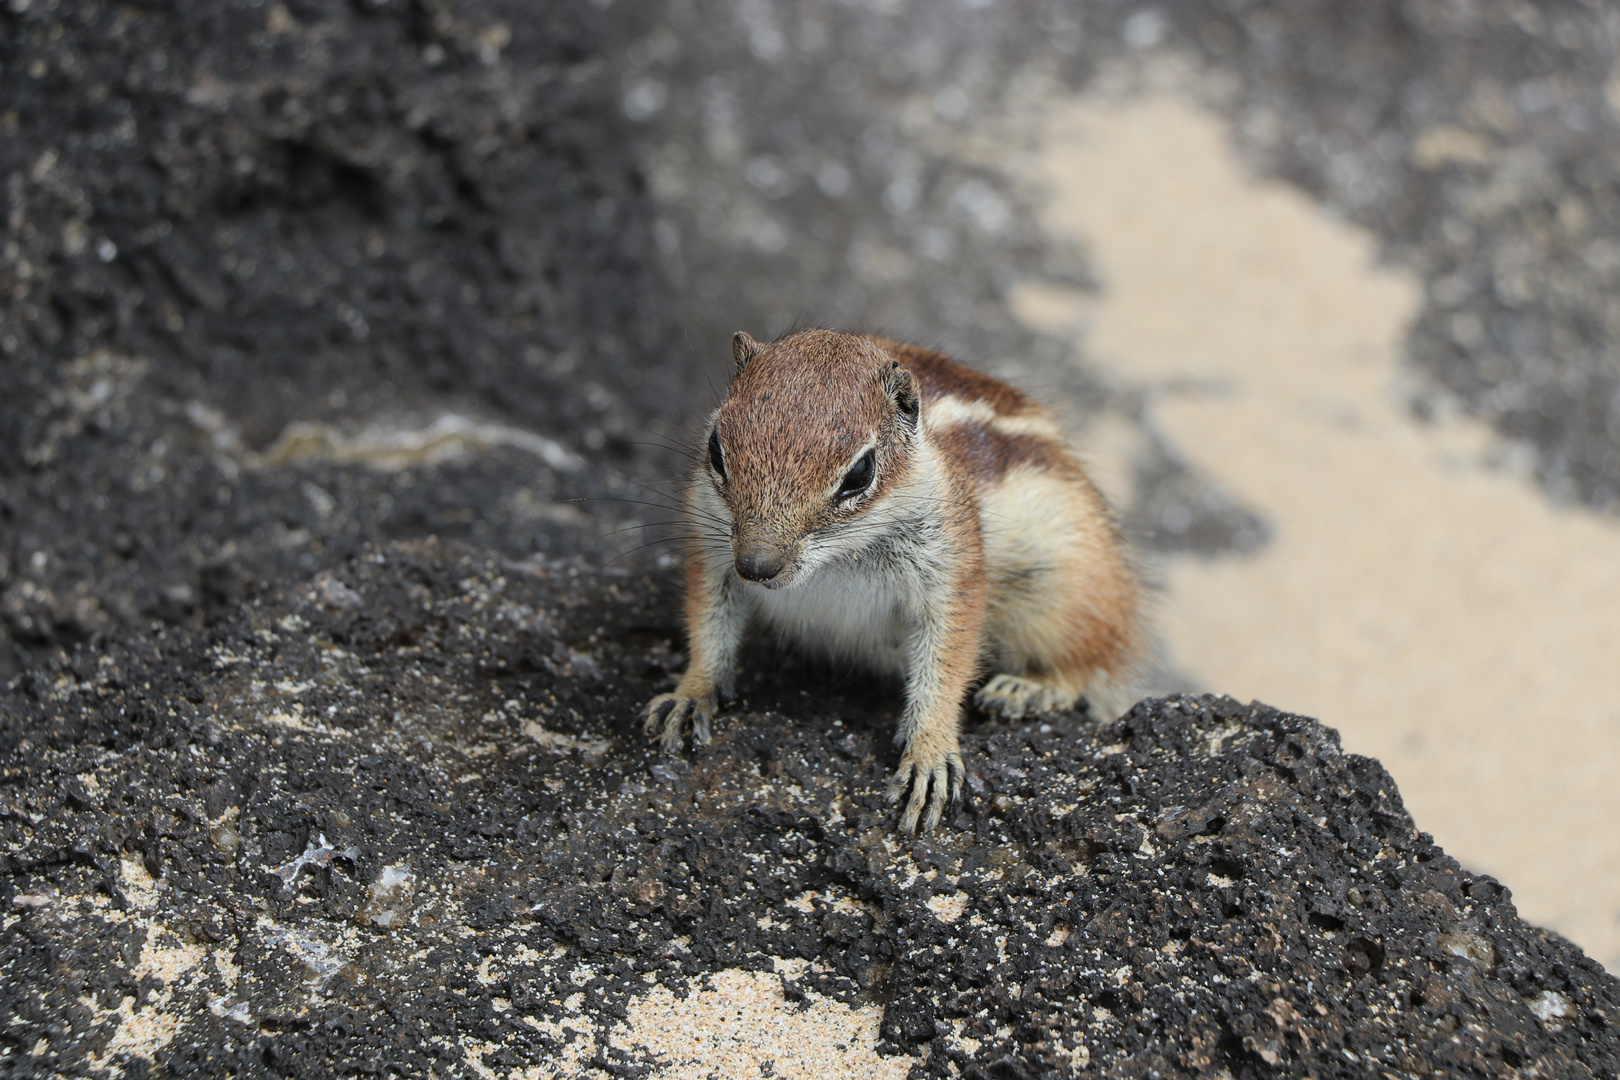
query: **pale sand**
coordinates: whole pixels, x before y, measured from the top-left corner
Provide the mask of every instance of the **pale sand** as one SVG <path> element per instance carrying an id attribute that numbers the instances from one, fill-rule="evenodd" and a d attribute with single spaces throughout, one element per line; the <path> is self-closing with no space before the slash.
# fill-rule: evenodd
<path id="1" fill-rule="evenodd" d="M 1295 188 L 1254 179 L 1238 162 L 1223 121 L 1177 92 L 1049 101 L 1033 144 L 1016 151 L 1015 167 L 1045 192 L 1044 226 L 1088 249 L 1103 287 L 1093 299 L 1037 281 L 1013 293 L 1014 311 L 1042 329 L 1068 332 L 1123 385 L 1156 388 L 1149 416 L 1188 459 L 1270 520 L 1275 539 L 1255 557 L 1169 560 L 1162 628 L 1175 661 L 1210 689 L 1316 716 L 1341 730 L 1347 750 L 1379 757 L 1395 777 L 1417 822 L 1462 863 L 1508 882 L 1525 918 L 1565 933 L 1613 971 L 1620 971 L 1620 549 L 1620 526 L 1584 511 L 1554 509 L 1526 478 L 1485 464 L 1502 450 L 1480 423 L 1459 420 L 1423 427 L 1402 408 L 1402 341 L 1422 298 L 1414 275 L 1377 265 L 1374 238 L 1335 219 Z M 1093 447 L 1109 477 L 1127 476 L 1128 438 Z"/>
<path id="2" fill-rule="evenodd" d="M 176 989 L 197 976 L 206 958 L 219 955 L 198 944 L 181 941 L 157 919 L 159 885 L 138 857 L 124 857 L 119 864 L 119 885 L 129 904 L 128 913 L 106 905 L 100 915 L 110 924 L 133 922 L 144 935 L 135 965 L 128 974 L 132 985 L 154 975 L 163 982 L 160 988 L 147 994 L 144 1005 L 137 1007 L 135 996 L 123 996 L 115 1009 L 101 1008 L 93 997 L 81 997 L 80 1001 L 92 1014 L 94 1024 L 113 1022 L 111 1037 L 101 1051 L 88 1056 L 88 1065 L 96 1071 L 120 1067 L 126 1057 L 137 1058 L 153 1065 L 161 1060 L 184 1019 L 184 1013 L 173 1000 Z"/>
<path id="3" fill-rule="evenodd" d="M 674 1080 L 700 1080 L 712 1076 L 761 1076 L 761 1062 L 772 1061 L 772 1076 L 808 1080 L 829 1076 L 901 1079 L 908 1074 L 913 1061 L 906 1057 L 880 1057 L 876 1051 L 883 1010 L 875 1004 L 854 1008 L 808 993 L 803 1011 L 785 999 L 780 975 L 729 969 L 711 975 L 708 988 L 695 990 L 682 1000 L 660 986 L 630 1005 L 627 1029 L 610 1037 L 613 1045 L 639 1055 L 646 1052 L 657 1065 L 656 1075 Z"/>
<path id="4" fill-rule="evenodd" d="M 802 975 L 806 961 L 777 960 L 777 973 L 725 968 L 695 983 L 683 998 L 657 984 L 629 1004 L 625 1020 L 608 1028 L 605 1037 L 597 1028 L 600 1019 L 581 1016 L 577 1022 L 554 1023 L 525 1018 L 530 1025 L 557 1038 L 565 1046 L 556 1063 L 513 1071 L 495 1069 L 484 1059 L 497 1045 L 469 1039 L 459 1041 L 474 1072 L 485 1080 L 506 1076 L 519 1080 L 549 1080 L 582 1075 L 605 1075 L 588 1064 L 608 1047 L 623 1053 L 634 1064 L 652 1067 L 651 1075 L 664 1080 L 705 1080 L 710 1077 L 774 1076 L 788 1080 L 818 1080 L 829 1075 L 854 1080 L 900 1080 L 908 1074 L 914 1059 L 904 1056 L 882 1057 L 877 1052 L 883 1008 L 872 1003 L 851 1007 L 807 990 L 798 1004 L 786 1000 L 782 978 Z"/>

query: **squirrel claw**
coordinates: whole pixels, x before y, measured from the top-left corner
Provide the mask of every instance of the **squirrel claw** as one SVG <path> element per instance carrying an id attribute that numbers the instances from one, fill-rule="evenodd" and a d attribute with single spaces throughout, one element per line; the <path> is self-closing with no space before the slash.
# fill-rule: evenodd
<path id="1" fill-rule="evenodd" d="M 710 725 L 716 706 L 712 697 L 694 698 L 672 693 L 657 696 L 645 707 L 643 724 L 644 732 L 650 737 L 658 740 L 662 753 L 671 754 L 679 752 L 688 719 L 690 719 L 694 743 L 700 745 L 708 744 L 711 738 Z"/>
<path id="2" fill-rule="evenodd" d="M 965 772 L 959 752 L 949 752 L 926 764 L 920 761 L 908 751 L 902 758 L 900 766 L 889 782 L 886 793 L 887 800 L 891 805 L 897 803 L 909 787 L 910 794 L 900 820 L 901 831 L 907 833 L 931 833 L 937 826 L 946 808 L 958 798 Z"/>

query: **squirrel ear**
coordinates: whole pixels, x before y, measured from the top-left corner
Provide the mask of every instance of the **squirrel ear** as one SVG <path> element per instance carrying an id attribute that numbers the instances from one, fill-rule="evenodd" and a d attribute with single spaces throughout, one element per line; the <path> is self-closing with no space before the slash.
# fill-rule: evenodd
<path id="1" fill-rule="evenodd" d="M 920 401 L 918 384 L 914 374 L 894 361 L 886 376 L 885 381 L 890 394 L 899 412 L 910 423 L 915 425 L 919 417 L 920 409 Z"/>
<path id="2" fill-rule="evenodd" d="M 740 370 L 756 355 L 762 350 L 763 346 L 744 331 L 738 331 L 732 337 L 732 350 L 736 369 Z"/>

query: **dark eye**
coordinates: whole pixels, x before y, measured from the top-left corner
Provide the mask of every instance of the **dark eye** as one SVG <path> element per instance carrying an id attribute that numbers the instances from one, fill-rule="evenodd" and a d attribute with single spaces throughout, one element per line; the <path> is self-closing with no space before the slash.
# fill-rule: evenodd
<path id="1" fill-rule="evenodd" d="M 717 430 L 712 430 L 709 441 L 708 446 L 709 461 L 712 468 L 723 482 L 727 477 Z"/>
<path id="2" fill-rule="evenodd" d="M 869 450 L 849 470 L 845 475 L 835 497 L 836 501 L 843 501 L 863 492 L 870 484 L 873 478 L 875 469 L 875 451 Z"/>

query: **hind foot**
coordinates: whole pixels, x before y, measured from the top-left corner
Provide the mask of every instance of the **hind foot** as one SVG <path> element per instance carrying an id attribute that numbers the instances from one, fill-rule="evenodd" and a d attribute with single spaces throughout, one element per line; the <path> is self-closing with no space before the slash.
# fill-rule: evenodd
<path id="1" fill-rule="evenodd" d="M 1079 699 L 1079 694 L 1032 678 L 1007 674 L 999 674 L 992 677 L 975 695 L 975 704 L 982 710 L 1001 719 L 1015 720 L 1072 709 Z"/>

